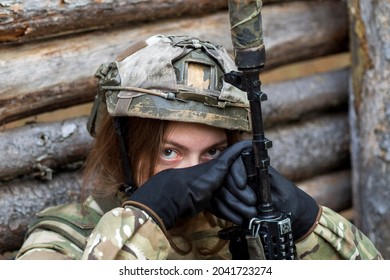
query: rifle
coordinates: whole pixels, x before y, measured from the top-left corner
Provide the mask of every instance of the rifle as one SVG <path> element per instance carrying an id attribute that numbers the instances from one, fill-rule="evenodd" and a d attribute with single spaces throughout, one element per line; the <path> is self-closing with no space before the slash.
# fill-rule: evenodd
<path id="1" fill-rule="evenodd" d="M 250 106 L 252 130 L 252 150 L 243 152 L 242 157 L 247 170 L 248 184 L 255 191 L 258 203 L 257 208 L 258 212 L 257 216 L 252 218 L 245 226 L 236 226 L 220 231 L 219 236 L 224 239 L 230 239 L 230 250 L 234 259 L 250 259 L 247 243 L 248 238 L 260 238 L 263 248 L 263 256 L 267 259 L 295 259 L 295 250 L 291 227 L 291 221 L 289 213 L 279 212 L 275 210 L 272 202 L 268 168 L 270 164 L 270 158 L 267 150 L 272 147 L 272 142 L 265 137 L 262 117 L 261 102 L 267 101 L 267 95 L 261 91 L 260 71 L 265 66 L 265 47 L 263 41 L 261 16 L 262 2 L 258 0 L 229 0 L 229 13 L 231 28 L 231 33 L 235 54 L 235 61 L 238 71 L 227 72 L 224 77 L 225 81 L 246 92 Z"/>

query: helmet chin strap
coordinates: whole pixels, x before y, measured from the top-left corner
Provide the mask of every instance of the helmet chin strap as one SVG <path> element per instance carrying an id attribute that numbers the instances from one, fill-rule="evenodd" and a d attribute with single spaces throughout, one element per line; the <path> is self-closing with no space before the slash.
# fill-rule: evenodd
<path id="1" fill-rule="evenodd" d="M 130 162 L 127 152 L 127 147 L 125 139 L 127 138 L 126 135 L 126 128 L 125 124 L 127 120 L 126 121 L 126 117 L 113 117 L 113 120 L 117 135 L 118 135 L 121 153 L 121 160 L 122 168 L 125 174 L 125 181 L 120 188 L 123 191 L 130 197 L 134 192 L 137 188 L 133 182 L 132 173 Z"/>

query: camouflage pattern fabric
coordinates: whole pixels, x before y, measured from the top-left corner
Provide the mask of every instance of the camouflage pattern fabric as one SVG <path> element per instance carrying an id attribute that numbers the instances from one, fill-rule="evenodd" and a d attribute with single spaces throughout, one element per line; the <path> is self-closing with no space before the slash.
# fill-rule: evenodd
<path id="1" fill-rule="evenodd" d="M 376 249 L 371 241 L 350 222 L 329 208 L 322 206 L 323 211 L 317 225 L 309 236 L 296 244 L 299 259 L 319 260 L 320 259 L 330 260 L 341 259 L 355 260 L 364 259 L 383 259 L 381 255 Z"/>
<path id="2" fill-rule="evenodd" d="M 82 212 L 82 204 L 75 203 L 50 207 L 37 214 L 37 219 L 29 227 L 25 240 L 15 259 L 81 259 L 86 243 L 87 238 L 100 220 L 102 215 L 104 214 L 94 200 L 90 197 L 86 202 L 85 208 L 85 216 Z"/>
<path id="3" fill-rule="evenodd" d="M 88 217 L 83 216 L 80 211 L 81 207 L 78 203 L 51 209 L 51 215 L 57 210 L 58 219 L 45 217 L 55 226 L 45 226 L 42 219 L 39 227 L 35 222 L 25 242 L 17 255 L 17 259 L 127 259 L 131 260 L 142 259 L 231 259 L 227 245 L 215 256 L 205 256 L 194 250 L 183 256 L 172 249 L 168 240 L 163 232 L 147 213 L 132 206 L 124 208 L 116 207 L 104 214 L 94 200 L 87 199 Z M 383 259 L 370 240 L 348 221 L 329 208 L 323 207 L 323 212 L 313 232 L 303 240 L 296 244 L 298 258 L 311 260 L 318 259 L 330 260 L 335 259 Z M 217 232 L 221 229 L 221 223 L 213 226 L 204 223 L 202 212 L 199 216 L 199 229 L 194 231 L 192 238 L 196 248 L 205 247 L 209 248 L 218 242 Z M 91 232 L 92 223 L 99 216 L 98 222 Z M 67 213 L 71 213 L 69 218 L 64 218 Z M 175 240 L 176 244 L 180 245 L 180 240 Z M 76 232 L 77 238 L 71 238 Z"/>
<path id="4" fill-rule="evenodd" d="M 89 238 L 83 255 L 81 259 L 103 259 L 107 260 L 112 259 L 138 259 L 142 260 L 147 259 L 151 259 L 155 260 L 162 259 L 166 259 L 170 248 L 169 243 L 162 231 L 147 213 L 133 207 L 127 207 L 125 208 L 116 208 L 105 214 Z"/>

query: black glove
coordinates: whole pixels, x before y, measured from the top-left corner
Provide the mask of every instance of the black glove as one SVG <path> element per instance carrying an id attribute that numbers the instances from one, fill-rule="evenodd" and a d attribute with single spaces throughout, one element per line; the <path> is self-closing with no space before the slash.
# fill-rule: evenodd
<path id="1" fill-rule="evenodd" d="M 217 189 L 214 194 L 209 206 L 208 211 L 221 218 L 226 219 L 238 225 L 242 225 L 243 223 L 256 216 L 257 212 L 256 206 L 257 202 L 256 194 L 251 187 L 247 185 L 247 176 L 245 167 L 241 157 L 232 163 L 226 178 L 226 180 L 222 187 Z M 252 144 L 248 143 L 248 147 Z"/>
<path id="2" fill-rule="evenodd" d="M 315 223 L 320 209 L 316 201 L 310 196 L 300 189 L 294 184 L 285 178 L 270 166 L 269 171 L 272 198 L 275 208 L 282 212 L 291 212 L 292 231 L 294 240 L 298 240 L 306 234 Z"/>
<path id="3" fill-rule="evenodd" d="M 153 176 L 143 185 L 134 192 L 126 204 L 132 204 L 142 208 L 150 213 L 158 222 L 162 222 L 166 229 L 172 228 L 179 218 L 193 217 L 207 207 L 210 203 L 213 193 L 223 184 L 232 164 L 235 160 L 240 159 L 241 152 L 252 144 L 248 141 L 242 141 L 224 150 L 222 154 L 217 158 L 208 162 L 187 168 L 164 170 Z M 229 220 L 228 216 L 224 217 Z M 155 217 L 155 213 L 159 217 Z"/>

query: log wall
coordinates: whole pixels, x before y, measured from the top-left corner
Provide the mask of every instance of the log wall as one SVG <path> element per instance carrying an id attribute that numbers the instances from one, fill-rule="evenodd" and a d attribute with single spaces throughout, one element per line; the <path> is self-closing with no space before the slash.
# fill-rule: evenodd
<path id="1" fill-rule="evenodd" d="M 100 64 L 111 60 L 134 40 L 156 34 L 189 34 L 221 44 L 232 53 L 227 7 L 227 1 L 165 1 L 117 1 L 104 1 L 104 5 L 97 1 L 63 1 L 43 7 L 42 1 L 11 1 L 0 12 L 0 78 L 2 82 L 0 89 L 0 124 L 6 124 L 26 117 L 90 102 L 96 92 L 94 73 Z M 273 140 L 273 147 L 270 151 L 271 164 L 323 204 L 341 213 L 352 213 L 351 192 L 348 114 L 348 90 L 349 68 L 338 68 L 320 73 L 310 73 L 296 79 L 269 84 L 265 83 L 261 89 L 268 94 L 268 101 L 263 104 L 267 138 Z M 0 201 L 5 207 L 0 208 L 0 254 L 9 257 L 8 251 L 17 250 L 21 244 L 27 226 L 34 218 L 36 212 L 48 206 L 78 200 L 81 180 L 80 167 L 87 154 L 92 140 L 85 128 L 87 116 L 67 117 L 57 122 L 25 124 L 21 127 L 0 131 Z M 347 7 L 343 1 L 286 1 L 270 0 L 264 1 L 263 21 L 267 60 L 264 73 L 307 60 L 320 58 L 348 52 L 348 20 Z M 353 215 L 346 214 L 352 220 Z"/>
<path id="2" fill-rule="evenodd" d="M 353 169 L 353 200 L 357 216 L 356 223 L 374 242 L 381 252 L 385 259 L 390 259 L 390 147 L 390 62 L 389 42 L 390 36 L 389 22 L 390 8 L 388 1 L 363 1 L 357 0 L 350 3 L 351 28 L 350 33 L 352 50 L 351 54 L 353 63 L 352 79 L 349 105 L 351 133 L 351 145 Z"/>

